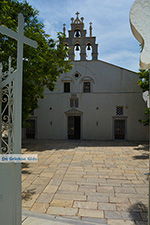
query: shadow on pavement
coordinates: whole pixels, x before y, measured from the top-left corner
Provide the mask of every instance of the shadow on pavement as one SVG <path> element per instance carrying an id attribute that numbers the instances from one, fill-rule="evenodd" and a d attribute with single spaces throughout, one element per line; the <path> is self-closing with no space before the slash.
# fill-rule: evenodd
<path id="1" fill-rule="evenodd" d="M 132 148 L 137 151 L 142 151 L 142 154 L 140 155 L 133 156 L 133 159 L 141 160 L 140 159 L 142 160 L 149 159 L 149 154 L 147 153 L 149 150 L 149 144 L 145 144 L 147 143 L 143 144 L 141 146 L 141 144 L 136 147 Z"/>
<path id="2" fill-rule="evenodd" d="M 24 174 L 31 174 L 31 172 L 27 169 L 29 168 L 29 164 L 27 163 L 21 163 L 22 167 L 22 169 L 21 173 Z"/>
<path id="3" fill-rule="evenodd" d="M 27 191 L 23 191 L 22 194 L 22 200 L 28 201 L 29 200 L 32 198 L 32 194 L 33 196 L 36 192 L 34 187 L 33 189 L 28 189 Z"/>
<path id="4" fill-rule="evenodd" d="M 148 159 L 149 158 L 149 154 L 143 153 L 145 154 L 133 156 L 133 159 L 138 159 L 139 160 L 140 159 L 145 160 L 143 159 Z"/>
<path id="5" fill-rule="evenodd" d="M 141 202 L 137 202 L 137 203 L 131 206 L 128 210 L 130 214 L 132 220 L 136 221 L 140 221 L 143 222 L 141 221 L 146 222 L 148 222 L 148 208 Z"/>
<path id="6" fill-rule="evenodd" d="M 113 146 L 120 147 L 129 146 L 133 146 L 135 147 L 134 149 L 136 149 L 140 143 L 138 142 L 119 141 L 106 141 L 88 140 L 48 140 L 44 139 L 40 140 L 32 139 L 26 139 L 28 140 L 23 140 L 22 148 L 26 149 L 26 151 L 40 151 L 61 150 L 71 150 L 76 148 L 85 147 L 115 147 Z"/>

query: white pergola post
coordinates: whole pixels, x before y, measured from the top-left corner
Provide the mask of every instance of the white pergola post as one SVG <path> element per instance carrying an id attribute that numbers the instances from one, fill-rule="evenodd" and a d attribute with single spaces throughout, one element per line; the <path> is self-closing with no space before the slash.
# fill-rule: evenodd
<path id="1" fill-rule="evenodd" d="M 2 70 L 2 63 L 0 66 L 0 126 L 1 130 L 0 135 L 0 153 L 11 154 L 21 154 L 21 137 L 22 123 L 21 125 L 22 117 L 22 81 L 23 59 L 23 47 L 24 43 L 35 48 L 37 47 L 37 43 L 34 41 L 24 36 L 24 18 L 22 14 L 18 14 L 18 32 L 14 32 L 14 31 L 4 26 L 0 26 L 0 33 L 16 40 L 17 42 L 17 68 L 14 72 L 11 66 L 11 59 L 9 59 L 9 69 L 4 73 Z M 21 225 L 21 167 L 20 163 L 0 163 L 0 225 Z M 2 104 L 5 104 L 5 107 L 2 107 Z M 6 137 L 3 136 L 6 132 Z"/>

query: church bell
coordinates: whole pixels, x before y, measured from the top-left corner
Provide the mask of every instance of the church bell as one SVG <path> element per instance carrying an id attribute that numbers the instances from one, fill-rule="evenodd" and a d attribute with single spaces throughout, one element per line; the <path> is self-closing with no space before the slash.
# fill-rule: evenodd
<path id="1" fill-rule="evenodd" d="M 75 50 L 78 51 L 79 51 L 79 45 L 76 45 L 76 46 Z"/>
<path id="2" fill-rule="evenodd" d="M 87 46 L 87 50 L 91 50 L 91 47 L 89 43 Z"/>
<path id="3" fill-rule="evenodd" d="M 76 30 L 75 37 L 80 37 L 80 31 L 78 30 Z"/>

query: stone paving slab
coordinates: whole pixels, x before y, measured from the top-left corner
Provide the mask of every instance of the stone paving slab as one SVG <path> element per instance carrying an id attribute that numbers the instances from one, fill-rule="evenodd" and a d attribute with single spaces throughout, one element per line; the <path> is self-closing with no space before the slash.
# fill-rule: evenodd
<path id="1" fill-rule="evenodd" d="M 29 211 L 23 210 L 22 223 L 22 225 L 98 225 L 102 224 L 103 225 L 107 225 L 107 223 L 105 219 L 89 218 L 90 217 L 80 218 L 68 218 L 56 216 L 49 215 L 37 213 L 33 213 Z"/>
<path id="2" fill-rule="evenodd" d="M 147 218 L 148 192 L 148 178 L 144 175 L 148 170 L 149 166 L 148 159 L 148 153 L 146 144 L 139 145 L 139 143 L 117 142 L 80 141 L 40 141 L 35 140 L 24 143 L 23 153 L 28 153 L 38 154 L 39 159 L 38 163 L 23 164 L 22 175 L 22 181 L 23 199 L 22 204 L 24 209 L 29 210 L 33 213 L 43 213 L 46 215 L 54 215 L 54 217 L 70 217 L 80 221 L 84 219 L 89 220 L 99 220 L 99 224 L 121 225 L 140 224 L 145 225 Z M 28 218 L 24 221 L 32 221 L 32 218 Z"/>

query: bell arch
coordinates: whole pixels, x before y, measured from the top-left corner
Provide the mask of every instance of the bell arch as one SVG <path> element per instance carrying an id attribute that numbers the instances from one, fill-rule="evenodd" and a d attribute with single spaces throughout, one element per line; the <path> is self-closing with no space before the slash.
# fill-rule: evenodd
<path id="1" fill-rule="evenodd" d="M 76 43 L 74 47 L 74 60 L 77 61 L 81 59 L 81 48 L 79 44 L 80 43 Z"/>
<path id="2" fill-rule="evenodd" d="M 89 43 L 87 43 L 86 48 L 86 60 L 92 60 L 92 56 L 93 50 L 92 45 Z"/>
<path id="3" fill-rule="evenodd" d="M 74 37 L 76 38 L 81 37 L 81 31 L 78 29 L 77 28 L 74 32 Z"/>

